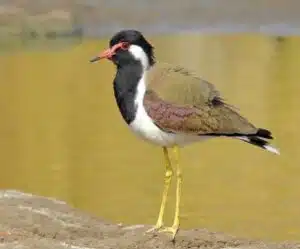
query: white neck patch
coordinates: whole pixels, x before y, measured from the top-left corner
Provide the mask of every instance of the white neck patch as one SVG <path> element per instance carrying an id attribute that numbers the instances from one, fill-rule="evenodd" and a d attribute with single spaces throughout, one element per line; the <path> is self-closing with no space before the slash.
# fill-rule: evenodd
<path id="1" fill-rule="evenodd" d="M 149 68 L 149 60 L 147 55 L 141 47 L 137 45 L 130 45 L 129 50 L 129 52 L 133 55 L 135 59 L 140 61 L 142 65 L 145 70 Z"/>

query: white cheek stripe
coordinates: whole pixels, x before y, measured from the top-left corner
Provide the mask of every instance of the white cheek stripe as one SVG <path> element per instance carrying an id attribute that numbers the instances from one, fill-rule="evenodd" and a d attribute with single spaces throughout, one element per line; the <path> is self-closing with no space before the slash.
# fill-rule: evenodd
<path id="1" fill-rule="evenodd" d="M 129 50 L 129 52 L 133 55 L 135 59 L 140 61 L 144 69 L 148 69 L 149 67 L 149 60 L 147 55 L 141 47 L 137 45 L 130 45 Z"/>

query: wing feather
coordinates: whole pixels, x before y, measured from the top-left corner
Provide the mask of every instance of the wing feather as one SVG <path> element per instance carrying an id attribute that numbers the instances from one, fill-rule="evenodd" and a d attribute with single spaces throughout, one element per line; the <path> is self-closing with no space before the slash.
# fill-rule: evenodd
<path id="1" fill-rule="evenodd" d="M 221 97 L 219 92 L 214 85 L 202 79 L 193 73 L 184 68 L 167 64 L 156 64 L 154 68 L 150 70 L 147 76 L 147 90 L 144 99 L 144 103 L 146 111 L 153 120 L 156 125 L 165 131 L 176 133 L 185 133 L 201 135 L 210 134 L 255 134 L 258 129 L 246 119 L 236 112 L 232 106 L 226 104 Z"/>

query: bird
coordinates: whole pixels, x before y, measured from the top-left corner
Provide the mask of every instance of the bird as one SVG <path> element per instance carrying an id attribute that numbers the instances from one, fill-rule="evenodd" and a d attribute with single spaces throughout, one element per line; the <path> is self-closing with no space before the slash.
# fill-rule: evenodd
<path id="1" fill-rule="evenodd" d="M 181 66 L 155 60 L 154 47 L 144 36 L 140 31 L 132 29 L 124 29 L 113 35 L 109 42 L 109 48 L 92 58 L 90 62 L 94 63 L 102 59 L 108 59 L 115 65 L 116 73 L 113 82 L 114 94 L 120 113 L 130 129 L 141 138 L 162 148 L 165 167 L 164 184 L 161 203 L 156 224 L 146 232 L 165 232 L 171 235 L 174 241 L 180 226 L 180 206 L 182 182 L 182 172 L 179 161 L 179 150 L 186 145 L 213 138 L 224 137 L 239 140 L 266 150 L 275 154 L 279 154 L 279 150 L 270 144 L 268 140 L 273 139 L 271 131 L 262 128 L 258 128 L 237 112 L 237 108 L 225 101 L 221 94 L 214 85 L 191 70 Z M 165 226 L 163 220 L 170 185 L 172 177 L 176 172 L 176 200 L 174 217 L 172 226 Z M 170 158 L 170 152 L 174 153 L 174 160 L 172 165 Z"/>

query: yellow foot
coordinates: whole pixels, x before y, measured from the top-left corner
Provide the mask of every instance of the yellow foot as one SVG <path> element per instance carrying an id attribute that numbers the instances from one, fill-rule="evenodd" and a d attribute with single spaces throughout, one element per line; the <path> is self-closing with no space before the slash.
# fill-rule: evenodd
<path id="1" fill-rule="evenodd" d="M 162 229 L 163 225 L 162 223 L 158 223 L 152 228 L 147 230 L 146 233 L 150 233 L 158 231 L 161 229 Z"/>
<path id="2" fill-rule="evenodd" d="M 171 233 L 172 237 L 172 240 L 174 240 L 177 233 L 179 229 L 179 227 L 177 226 L 174 226 L 170 227 L 165 227 L 159 230 L 159 232 Z"/>

